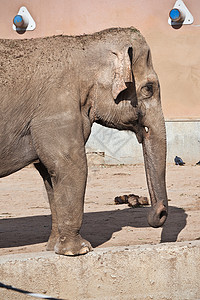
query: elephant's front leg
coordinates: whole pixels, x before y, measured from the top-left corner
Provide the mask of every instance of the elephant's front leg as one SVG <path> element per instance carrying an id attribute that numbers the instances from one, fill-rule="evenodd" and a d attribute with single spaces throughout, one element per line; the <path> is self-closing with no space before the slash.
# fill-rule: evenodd
<path id="1" fill-rule="evenodd" d="M 41 126 L 39 131 L 35 126 L 32 130 L 33 139 L 39 158 L 47 169 L 51 177 L 54 196 L 54 212 L 56 216 L 59 236 L 54 249 L 56 253 L 66 255 L 75 255 L 84 254 L 90 251 L 92 248 L 89 242 L 83 239 L 79 233 L 81 227 L 83 215 L 83 210 L 85 190 L 87 174 L 87 164 L 84 144 L 84 140 L 80 126 L 75 126 L 74 130 L 72 130 L 71 126 L 57 126 L 58 124 L 51 123 L 51 126 Z"/>
<path id="2" fill-rule="evenodd" d="M 73 255 L 84 254 L 90 251 L 91 247 L 90 243 L 85 240 L 80 236 L 79 232 L 81 227 L 83 215 L 84 196 L 85 192 L 86 176 L 87 171 L 86 168 L 86 161 L 83 162 L 83 154 L 85 157 L 85 154 L 78 153 L 78 149 L 76 149 L 76 159 L 72 161 L 72 157 L 59 158 L 55 172 L 55 173 L 52 177 L 53 186 L 54 190 L 54 198 L 56 210 L 57 218 L 58 225 L 59 237 L 55 246 L 55 252 L 59 254 L 69 255 Z"/>

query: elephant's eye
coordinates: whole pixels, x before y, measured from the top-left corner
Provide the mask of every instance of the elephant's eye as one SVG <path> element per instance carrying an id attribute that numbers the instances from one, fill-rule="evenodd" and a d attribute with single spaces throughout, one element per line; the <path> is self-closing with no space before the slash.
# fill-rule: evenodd
<path id="1" fill-rule="evenodd" d="M 153 93 L 153 84 L 151 83 L 149 83 L 147 84 L 141 88 L 142 93 L 145 98 L 149 98 L 152 97 Z"/>

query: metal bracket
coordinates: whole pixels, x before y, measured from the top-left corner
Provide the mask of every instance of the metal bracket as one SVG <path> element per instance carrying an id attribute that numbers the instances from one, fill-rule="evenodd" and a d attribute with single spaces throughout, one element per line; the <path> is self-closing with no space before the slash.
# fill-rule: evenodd
<path id="1" fill-rule="evenodd" d="M 192 24 L 194 21 L 194 19 L 192 15 L 182 0 L 177 0 L 173 8 L 170 12 L 170 16 L 168 20 L 169 25 L 173 26 L 174 25 L 183 25 Z M 180 13 L 179 19 L 178 17 L 177 20 L 172 17 L 173 10 L 177 12 L 177 14 Z"/>
<path id="2" fill-rule="evenodd" d="M 17 15 L 14 17 L 13 22 L 13 30 L 18 31 L 25 31 L 29 30 L 30 31 L 35 29 L 36 28 L 36 24 L 26 7 L 24 7 L 24 6 L 20 8 Z M 20 21 L 21 18 L 21 22 L 18 23 L 18 19 Z"/>

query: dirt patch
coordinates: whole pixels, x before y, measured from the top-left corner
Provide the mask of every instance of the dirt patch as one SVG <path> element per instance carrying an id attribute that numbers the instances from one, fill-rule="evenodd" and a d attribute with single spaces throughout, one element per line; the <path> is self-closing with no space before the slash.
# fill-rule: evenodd
<path id="1" fill-rule="evenodd" d="M 149 210 L 149 206 L 133 208 L 126 204 L 116 205 L 114 201 L 116 196 L 134 194 L 144 197 L 149 197 L 146 184 L 144 169 L 144 165 L 96 166 L 90 166 L 88 180 L 85 203 L 85 210 L 83 226 L 81 231 L 83 236 L 90 241 L 93 247 L 106 247 L 122 245 L 155 244 L 163 242 L 187 241 L 200 239 L 199 227 L 200 213 L 200 185 L 199 180 L 200 166 L 187 165 L 183 166 L 167 165 L 167 184 L 169 203 L 169 216 L 167 221 L 163 228 L 154 229 L 149 227 L 147 221 L 146 216 Z M 1 201 L 0 216 L 0 254 L 20 253 L 27 252 L 45 251 L 46 244 L 50 231 L 51 217 L 47 198 L 43 183 L 36 170 L 32 167 L 28 167 L 18 172 L 0 180 L 0 197 Z"/>

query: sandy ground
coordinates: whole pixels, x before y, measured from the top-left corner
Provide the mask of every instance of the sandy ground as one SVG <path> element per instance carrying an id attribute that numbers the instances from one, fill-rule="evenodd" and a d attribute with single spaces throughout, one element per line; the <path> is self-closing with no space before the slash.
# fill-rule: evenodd
<path id="1" fill-rule="evenodd" d="M 106 247 L 122 245 L 155 244 L 163 242 L 188 241 L 200 238 L 199 226 L 200 222 L 200 183 L 199 178 L 200 166 L 188 165 L 183 166 L 167 165 L 167 184 L 169 203 L 169 217 L 163 228 L 154 229 L 148 226 L 146 216 L 150 207 L 130 208 L 127 204 L 117 205 L 114 204 L 114 198 L 120 195 L 133 193 L 142 196 L 148 196 L 144 169 L 144 165 L 122 165 L 118 166 L 96 165 L 89 166 L 89 172 L 85 203 L 85 210 L 83 226 L 81 231 L 83 236 L 90 241 L 93 247 Z M 6 254 L 28 252 L 45 251 L 46 244 L 50 231 L 51 219 L 48 201 L 42 180 L 36 170 L 32 167 L 27 167 L 20 171 L 5 178 L 0 178 L 0 197 L 1 201 L 0 212 L 0 255 Z"/>

